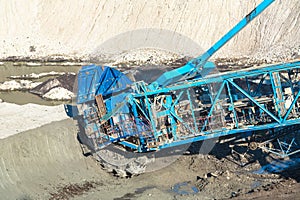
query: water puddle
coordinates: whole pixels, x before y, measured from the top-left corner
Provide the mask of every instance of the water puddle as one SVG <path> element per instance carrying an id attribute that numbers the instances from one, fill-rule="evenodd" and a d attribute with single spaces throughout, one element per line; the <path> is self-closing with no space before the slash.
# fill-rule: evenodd
<path id="1" fill-rule="evenodd" d="M 6 62 L 0 65 L 0 83 L 6 81 L 13 80 L 8 77 L 13 76 L 19 76 L 27 74 L 35 73 L 36 74 L 52 72 L 52 71 L 57 72 L 72 72 L 77 73 L 81 67 L 80 65 L 71 65 L 59 64 L 55 65 L 54 63 L 48 64 L 38 63 L 38 65 L 28 65 L 28 63 L 20 63 Z M 5 102 L 14 103 L 21 105 L 29 103 L 33 103 L 43 105 L 56 105 L 64 103 L 68 103 L 64 101 L 53 101 L 45 100 L 36 95 L 30 93 L 26 91 L 0 91 L 0 99 L 4 100 Z M 37 79 L 32 80 L 38 82 L 42 82 L 53 77 L 49 76 L 50 77 L 44 77 Z"/>
<path id="2" fill-rule="evenodd" d="M 296 167 L 300 165 L 300 158 L 292 158 L 288 160 L 276 160 L 268 164 L 263 166 L 258 170 L 253 173 L 260 174 L 279 173 L 280 173 L 288 169 Z"/>

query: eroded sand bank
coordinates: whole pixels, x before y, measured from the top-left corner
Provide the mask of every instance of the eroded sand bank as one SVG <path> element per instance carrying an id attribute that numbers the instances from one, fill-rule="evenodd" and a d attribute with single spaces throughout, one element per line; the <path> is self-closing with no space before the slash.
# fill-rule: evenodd
<path id="1" fill-rule="evenodd" d="M 86 158 L 82 155 L 80 147 L 76 140 L 76 127 L 71 119 L 52 123 L 36 129 L 27 131 L 17 135 L 12 136 L 8 138 L 0 140 L 0 145 L 1 149 L 0 154 L 0 189 L 1 199 L 48 199 L 51 197 L 50 192 L 60 185 L 69 183 L 89 181 L 94 179 L 99 180 L 103 177 L 108 176 L 108 174 L 103 173 L 97 165 L 91 160 Z"/>

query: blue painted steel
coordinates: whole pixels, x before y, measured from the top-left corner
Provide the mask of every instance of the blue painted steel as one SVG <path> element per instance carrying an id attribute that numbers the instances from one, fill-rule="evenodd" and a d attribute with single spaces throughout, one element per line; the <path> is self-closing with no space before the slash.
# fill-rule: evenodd
<path id="1" fill-rule="evenodd" d="M 133 97 L 138 97 L 148 95 L 150 96 L 159 93 L 166 93 L 170 92 L 174 90 L 183 89 L 185 89 L 199 85 L 203 85 L 222 82 L 224 80 L 233 79 L 244 78 L 248 76 L 254 76 L 262 74 L 265 75 L 270 72 L 270 71 L 275 72 L 281 71 L 285 69 L 298 69 L 300 65 L 300 61 L 294 61 L 296 62 L 282 63 L 283 64 L 270 65 L 259 68 L 253 68 L 242 70 L 229 72 L 218 74 L 214 74 L 201 78 L 189 80 L 172 85 L 162 88 L 158 88 L 157 90 L 153 91 L 149 90 L 146 92 L 142 94 L 137 93 L 133 95 L 135 96 Z"/>
<path id="2" fill-rule="evenodd" d="M 83 119 L 86 135 L 96 143 L 96 149 L 100 149 L 112 143 L 117 143 L 138 152 L 146 152 L 214 138 L 236 135 L 247 137 L 255 131 L 265 131 L 294 126 L 300 124 L 300 106 L 298 102 L 300 94 L 300 82 L 297 78 L 300 66 L 300 62 L 293 62 L 215 74 L 209 74 L 216 66 L 207 60 L 275 0 L 265 0 L 260 4 L 201 56 L 190 61 L 185 65 L 179 68 L 165 73 L 154 82 L 149 85 L 142 81 L 134 83 L 122 73 L 112 68 L 93 65 L 85 66 L 81 69 L 78 75 L 78 81 L 77 104 L 83 104 L 83 111 L 78 113 Z M 67 116 L 74 116 L 73 107 L 66 106 Z M 276 137 L 279 131 L 270 133 L 269 137 Z M 99 98 L 95 102 L 95 97 Z"/>
<path id="3" fill-rule="evenodd" d="M 78 110 L 77 106 L 68 105 L 64 105 L 65 113 L 66 111 L 67 116 L 72 118 L 78 116 Z"/>
<path id="4" fill-rule="evenodd" d="M 211 62 L 207 62 L 208 59 L 223 46 L 231 39 L 248 24 L 256 17 L 266 9 L 269 5 L 276 0 L 265 0 L 260 4 L 248 14 L 237 24 L 227 33 L 210 48 L 202 55 L 190 61 L 185 65 L 179 68 L 165 73 L 161 76 L 153 83 L 148 88 L 152 90 L 159 87 L 163 87 L 176 82 L 184 77 L 186 79 L 192 78 L 198 73 L 202 78 L 211 72 L 216 66 Z"/>
<path id="5" fill-rule="evenodd" d="M 230 84 L 236 87 L 238 91 L 243 93 L 245 97 L 260 109 L 260 113 L 266 113 L 269 117 L 275 121 L 273 123 L 257 126 L 252 126 L 248 127 L 246 126 L 238 128 L 237 124 L 237 117 L 235 113 L 235 129 L 224 128 L 219 130 L 209 131 L 204 131 L 205 125 L 202 126 L 203 131 L 201 132 L 199 129 L 199 136 L 196 129 L 189 127 L 192 134 L 189 135 L 190 138 L 187 137 L 183 138 L 176 138 L 176 140 L 170 143 L 164 144 L 157 148 L 164 148 L 188 143 L 194 141 L 204 140 L 216 137 L 224 136 L 228 136 L 228 135 L 252 131 L 263 130 L 273 128 L 286 126 L 295 124 L 299 123 L 299 120 L 288 120 L 284 122 L 280 121 L 276 115 L 276 113 L 272 113 L 265 108 L 264 104 L 261 104 L 256 101 L 255 96 L 251 96 L 248 93 L 248 87 L 244 90 L 233 81 L 242 77 L 246 78 L 245 74 L 248 74 L 247 78 L 256 77 L 267 72 L 267 74 L 274 71 L 279 72 L 287 70 L 300 69 L 300 63 L 297 62 L 280 65 L 274 65 L 268 66 L 261 68 L 248 69 L 247 72 L 243 71 L 227 73 L 220 74 L 218 76 L 223 78 L 217 78 L 216 80 L 223 83 L 210 109 L 211 110 L 207 116 L 208 117 L 210 116 L 216 103 L 220 98 L 221 91 L 226 85 L 226 91 L 232 96 L 236 94 L 231 92 L 235 90 L 229 89 Z M 130 98 L 137 99 L 145 98 L 149 105 L 149 98 L 154 95 L 161 95 L 172 91 L 181 90 L 178 96 L 174 102 L 177 104 L 179 102 L 180 104 L 180 98 L 183 93 L 181 89 L 185 90 L 189 88 L 203 85 L 207 85 L 208 81 L 211 78 L 206 76 L 207 80 L 203 79 L 199 79 L 198 81 L 191 81 L 181 85 L 172 86 L 172 90 L 159 90 L 155 92 L 144 92 L 142 96 L 138 95 L 134 95 Z M 165 110 L 162 115 L 157 115 L 158 118 L 168 115 L 171 115 L 171 110 Z M 172 117 L 174 117 L 181 122 L 185 127 L 184 121 L 178 116 L 173 112 Z M 232 99 L 230 103 L 232 104 L 239 99 Z M 293 106 L 295 101 L 291 104 L 291 108 Z M 234 104 L 231 109 L 231 110 L 235 108 Z M 298 95 L 300 94 L 296 95 L 296 99 L 300 96 Z M 266 78 L 266 75 L 261 77 Z M 193 123 L 197 122 L 194 119 Z M 153 125 L 152 128 L 156 128 Z M 204 121 L 207 122 L 207 119 Z M 289 66 L 288 68 L 285 66 Z M 135 102 L 138 100 L 134 100 Z"/>
<path id="6" fill-rule="evenodd" d="M 78 84 L 77 103 L 79 104 L 94 100 L 95 96 L 101 94 L 104 96 L 119 92 L 125 89 L 132 84 L 131 80 L 121 72 L 115 69 L 105 66 L 104 67 L 93 65 L 89 65 L 87 66 L 83 66 L 81 70 L 79 71 L 78 76 Z"/>
<path id="7" fill-rule="evenodd" d="M 272 113 L 266 109 L 265 108 L 264 106 L 260 104 L 252 97 L 245 91 L 232 81 L 230 80 L 227 81 L 231 84 L 237 89 L 244 95 L 252 102 L 258 106 L 259 108 L 265 112 L 275 120 L 279 123 L 281 123 L 280 119 L 279 119 Z"/>
<path id="8" fill-rule="evenodd" d="M 99 121 L 109 121 L 116 133 L 111 136 L 106 137 L 110 141 L 105 143 L 116 142 L 133 149 L 143 152 L 156 149 L 160 149 L 223 136 L 238 134 L 242 135 L 251 131 L 265 130 L 294 125 L 299 123 L 299 119 L 289 117 L 292 110 L 295 106 L 296 102 L 300 95 L 297 81 L 292 80 L 295 94 L 294 100 L 291 104 L 283 120 L 279 120 L 278 113 L 267 109 L 265 103 L 259 103 L 256 99 L 263 95 L 263 92 L 250 92 L 253 77 L 260 77 L 263 79 L 271 79 L 271 74 L 275 72 L 280 73 L 290 73 L 291 70 L 297 71 L 300 67 L 300 62 L 294 62 L 283 64 L 266 66 L 262 68 L 256 68 L 232 72 L 228 72 L 216 75 L 210 75 L 206 77 L 184 82 L 155 91 L 148 91 L 143 89 L 136 93 L 132 89 L 130 94 L 125 92 L 108 98 L 105 101 L 107 109 L 107 114 L 102 117 Z M 195 113 L 198 108 L 193 106 L 193 98 L 199 98 L 191 95 L 191 89 L 205 88 L 210 84 L 216 83 L 217 81 L 220 85 L 214 98 L 210 106 L 208 103 L 208 114 L 203 116 L 203 124 L 199 123 L 199 117 Z M 266 123 L 261 125 L 238 125 L 239 120 L 236 108 L 239 104 L 236 104 L 244 98 L 247 98 L 256 108 L 261 116 L 265 115 L 269 117 L 270 123 Z M 231 128 L 222 126 L 219 128 L 209 129 L 210 118 L 218 101 L 224 101 L 227 97 L 228 111 L 233 113 L 232 124 Z M 190 116 L 191 123 L 177 114 L 181 111 L 178 107 L 183 101 L 188 101 L 187 106 L 190 106 L 187 110 Z M 180 124 L 185 127 L 188 134 L 184 135 L 178 133 L 178 129 Z M 137 137 L 139 142 L 135 143 L 120 139 L 124 138 Z M 275 96 L 276 90 L 271 90 L 264 94 L 274 96 L 269 99 L 273 102 Z M 245 89 L 237 82 L 243 79 L 247 82 Z M 244 115 L 250 111 L 246 105 L 243 112 L 238 115 Z M 263 88 L 263 81 L 259 80 L 258 88 Z M 166 142 L 161 142 L 161 137 L 167 138 L 171 136 L 171 141 L 165 138 Z M 290 88 L 291 84 L 283 84 L 285 88 Z M 93 123 L 92 130 L 97 130 L 97 126 Z M 84 116 L 90 116 L 90 112 L 85 112 Z M 158 124 L 163 122 L 169 124 L 160 126 Z M 156 111 L 157 105 L 161 110 Z M 104 143 L 99 143 L 100 148 Z M 210 90 L 204 89 L 204 93 Z M 233 96 L 239 97 L 234 99 Z M 163 128 L 165 126 L 169 127 Z"/>
<path id="9" fill-rule="evenodd" d="M 298 92 L 292 103 L 288 109 L 288 110 L 284 117 L 283 121 L 285 122 L 287 119 L 287 118 L 290 114 L 295 105 L 298 100 L 300 95 L 300 91 L 298 91 Z"/>
<path id="10" fill-rule="evenodd" d="M 234 103 L 233 103 L 234 101 L 232 97 L 233 96 L 231 92 L 231 90 L 229 86 L 228 81 L 226 82 L 227 92 L 230 99 L 230 104 L 231 104 L 229 108 L 230 111 L 233 111 L 234 118 L 233 118 L 235 125 L 236 128 L 239 128 L 238 124 L 237 115 L 235 109 Z"/>

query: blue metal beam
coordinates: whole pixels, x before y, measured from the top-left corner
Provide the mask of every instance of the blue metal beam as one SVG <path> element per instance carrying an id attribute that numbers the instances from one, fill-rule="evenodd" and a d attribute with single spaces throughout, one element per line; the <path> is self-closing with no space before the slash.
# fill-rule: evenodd
<path id="1" fill-rule="evenodd" d="M 218 91 L 218 92 L 213 101 L 209 112 L 207 116 L 207 119 L 206 119 L 202 128 L 201 131 L 204 131 L 206 126 L 207 126 L 208 121 L 209 117 L 211 117 L 213 111 L 217 102 L 219 99 L 221 93 L 224 87 L 225 83 L 224 81 L 223 81 L 219 90 Z"/>
<path id="2" fill-rule="evenodd" d="M 265 112 L 276 121 L 279 123 L 281 123 L 280 119 L 279 119 L 275 116 L 262 105 L 257 102 L 257 101 L 241 88 L 236 84 L 233 81 L 229 80 L 227 81 L 237 89 L 251 101 L 255 104 L 261 109 Z"/>
<path id="3" fill-rule="evenodd" d="M 295 105 L 298 100 L 300 95 L 300 91 L 298 91 L 298 92 L 292 103 L 289 108 L 284 117 L 283 121 L 284 123 L 287 119 L 287 118 Z"/>
<path id="4" fill-rule="evenodd" d="M 229 81 L 225 81 L 227 89 L 228 94 L 230 99 L 231 108 L 233 112 L 234 116 L 235 127 L 238 128 L 238 122 L 237 115 L 235 110 L 235 106 L 234 105 L 232 96 L 231 92 L 228 82 Z"/>
<path id="5" fill-rule="evenodd" d="M 152 91 L 148 90 L 147 92 L 138 94 L 133 94 L 134 97 L 141 97 L 145 95 L 156 95 L 162 93 L 166 93 L 177 90 L 186 89 L 188 88 L 202 85 L 206 85 L 212 83 L 218 83 L 223 81 L 224 80 L 242 78 L 261 75 L 262 74 L 266 74 L 270 72 L 270 71 L 274 72 L 278 72 L 286 70 L 299 69 L 300 67 L 300 60 L 295 62 L 284 63 L 274 65 L 270 65 L 262 67 L 256 68 L 258 67 L 255 67 L 234 72 L 227 72 L 216 74 L 209 75 L 205 77 L 198 79 L 191 80 L 178 83 L 175 85 L 171 85 L 167 87 L 156 89 L 158 90 Z"/>
<path id="6" fill-rule="evenodd" d="M 200 73 L 202 77 L 209 73 L 214 67 L 212 63 L 207 62 L 208 59 L 223 46 L 239 32 L 256 17 L 266 9 L 269 5 L 276 0 L 265 0 L 261 3 L 248 14 L 237 24 L 226 34 L 220 39 L 210 48 L 206 52 L 200 56 L 190 61 L 185 65 L 177 69 L 167 72 L 162 75 L 154 82 L 149 86 L 149 90 L 154 90 L 160 87 L 166 86 L 179 80 L 185 75 L 185 79 L 192 78 L 197 72 L 201 72 Z M 201 74 L 202 70 L 204 74 Z"/>
<path id="7" fill-rule="evenodd" d="M 293 120 L 289 120 L 285 122 L 287 123 L 282 124 L 276 123 L 264 124 L 266 125 L 252 126 L 244 127 L 237 129 L 230 129 L 232 130 L 225 129 L 221 129 L 212 133 L 211 132 L 207 132 L 201 133 L 203 135 L 196 136 L 192 136 L 189 138 L 181 139 L 183 140 L 174 141 L 171 143 L 167 143 L 160 146 L 157 148 L 162 149 L 190 143 L 200 141 L 216 138 L 224 136 L 228 136 L 236 134 L 240 134 L 241 135 L 247 133 L 245 132 L 264 130 L 272 128 L 276 128 L 288 126 L 298 124 L 300 123 L 300 119 L 295 119 Z"/>

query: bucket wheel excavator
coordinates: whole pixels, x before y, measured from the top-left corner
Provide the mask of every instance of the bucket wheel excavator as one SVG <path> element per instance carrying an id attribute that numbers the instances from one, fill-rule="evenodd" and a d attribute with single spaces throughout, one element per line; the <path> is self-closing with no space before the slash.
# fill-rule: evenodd
<path id="1" fill-rule="evenodd" d="M 207 60 L 216 52 L 269 6 L 275 0 L 264 0 L 209 49 L 202 55 L 189 61 L 183 66 L 164 73 L 152 83 L 147 83 L 143 81 L 133 81 L 125 74 L 112 67 L 91 65 L 85 66 L 78 72 L 76 105 L 65 105 L 67 115 L 77 120 L 80 128 L 78 135 L 80 141 L 96 159 L 100 161 L 103 166 L 121 176 L 130 176 L 145 172 L 159 153 L 163 155 L 166 149 L 170 149 L 168 156 L 172 157 L 179 150 L 194 142 L 215 139 L 219 141 L 245 141 L 250 149 L 260 148 L 265 151 L 270 152 L 282 157 L 290 156 L 300 151 L 297 147 L 300 125 L 299 97 L 300 93 L 300 61 L 248 68 L 237 71 L 232 71 L 214 74 L 215 64 Z"/>

